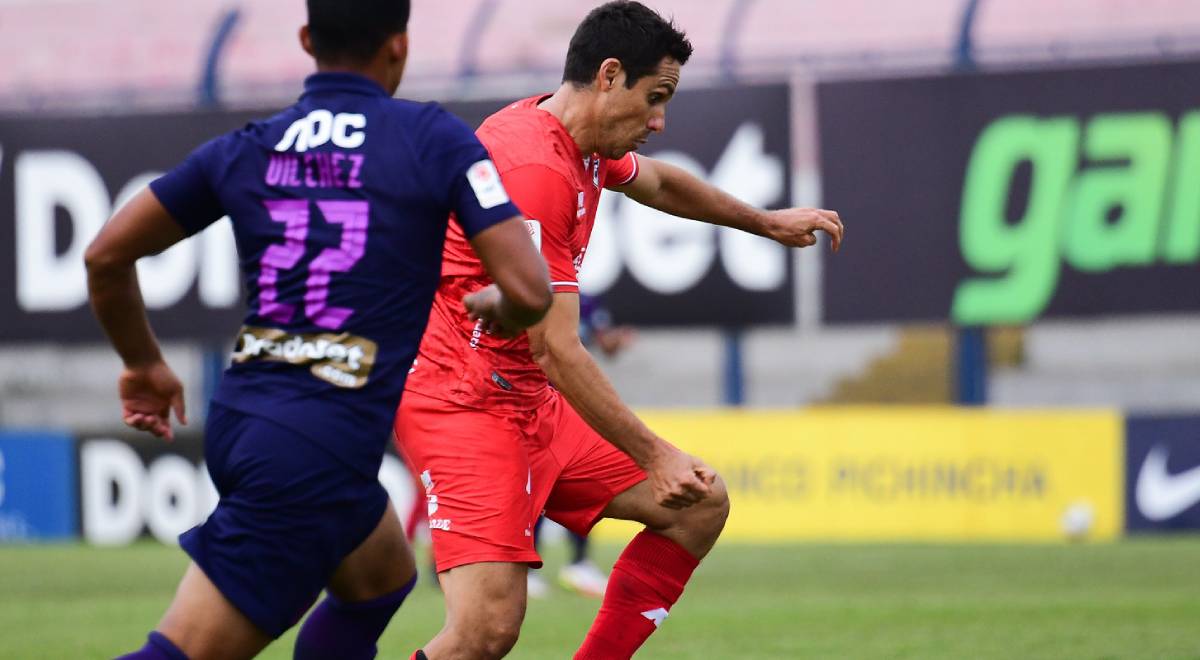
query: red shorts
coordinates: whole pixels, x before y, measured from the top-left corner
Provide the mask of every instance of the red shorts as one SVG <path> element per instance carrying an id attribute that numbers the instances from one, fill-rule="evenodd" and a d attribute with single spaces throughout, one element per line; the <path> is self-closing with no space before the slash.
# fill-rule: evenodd
<path id="1" fill-rule="evenodd" d="M 645 474 L 628 456 L 603 439 L 585 423 L 559 393 L 541 407 L 528 411 L 489 411 L 460 406 L 406 390 L 394 425 L 398 449 L 424 487 L 428 503 L 428 516 L 438 572 L 466 564 L 494 561 L 528 563 L 537 568 L 542 562 L 534 546 L 533 528 L 541 513 L 578 534 L 587 534 L 611 499 L 646 478 Z"/>

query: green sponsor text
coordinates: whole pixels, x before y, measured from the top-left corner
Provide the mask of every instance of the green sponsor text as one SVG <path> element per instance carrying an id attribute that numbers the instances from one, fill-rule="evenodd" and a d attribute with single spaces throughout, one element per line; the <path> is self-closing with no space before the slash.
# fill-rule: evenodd
<path id="1" fill-rule="evenodd" d="M 1086 120 L 1068 116 L 1009 115 L 992 122 L 979 136 L 967 166 L 960 216 L 960 245 L 965 262 L 982 276 L 965 280 L 956 288 L 951 318 L 963 325 L 1027 322 L 1042 314 L 1055 291 L 1063 262 L 1084 273 L 1103 273 L 1118 267 L 1143 267 L 1158 263 L 1180 265 L 1200 263 L 1200 109 L 1183 115 L 1176 129 L 1168 115 L 1156 112 L 1100 114 Z M 1004 217 L 1015 172 L 1024 162 L 1032 165 L 1029 189 L 1022 216 L 1009 223 Z"/>

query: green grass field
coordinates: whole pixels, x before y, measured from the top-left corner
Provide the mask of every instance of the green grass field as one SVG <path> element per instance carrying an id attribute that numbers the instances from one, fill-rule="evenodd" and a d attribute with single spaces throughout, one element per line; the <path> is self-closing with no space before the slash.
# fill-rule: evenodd
<path id="1" fill-rule="evenodd" d="M 1142 539 L 1095 545 L 841 545 L 719 546 L 698 572 L 689 591 L 638 657 L 655 659 L 898 658 L 1200 658 L 1200 537 Z M 127 548 L 101 549 L 75 545 L 0 547 L 0 658 L 106 658 L 139 646 L 166 606 L 186 562 L 182 551 L 148 543 Z M 560 592 L 531 604 L 521 640 L 510 657 L 522 659 L 568 659 L 587 628 L 599 602 Z M 381 658 L 402 658 L 439 629 L 442 613 L 441 595 L 425 581 L 405 605 L 381 640 Z M 294 632 L 270 646 L 262 658 L 290 658 Z M 551 577 L 563 558 L 563 550 L 554 546 L 546 553 Z M 610 564 L 620 548 L 601 546 L 596 558 Z"/>

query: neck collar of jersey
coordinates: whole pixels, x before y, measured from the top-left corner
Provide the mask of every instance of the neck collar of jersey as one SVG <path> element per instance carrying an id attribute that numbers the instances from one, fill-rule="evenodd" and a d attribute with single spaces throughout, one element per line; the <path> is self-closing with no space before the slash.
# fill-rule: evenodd
<path id="1" fill-rule="evenodd" d="M 390 96 L 377 82 L 359 74 L 348 72 L 320 72 L 309 75 L 304 81 L 304 95 L 326 92 L 346 92 L 363 94 L 373 96 L 386 97 Z"/>
<path id="2" fill-rule="evenodd" d="M 581 162 L 584 158 L 582 150 L 567 128 L 558 117 L 549 111 L 540 107 L 543 102 L 550 98 L 554 94 L 550 93 L 527 98 L 528 107 L 537 112 L 543 113 L 547 119 L 552 125 L 555 131 L 559 133 L 564 138 L 564 142 L 571 148 L 573 148 L 573 157 L 576 162 Z"/>

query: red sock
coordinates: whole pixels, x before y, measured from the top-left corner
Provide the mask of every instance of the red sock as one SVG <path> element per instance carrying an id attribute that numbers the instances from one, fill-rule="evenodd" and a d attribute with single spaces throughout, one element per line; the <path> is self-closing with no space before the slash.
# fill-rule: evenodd
<path id="1" fill-rule="evenodd" d="M 575 656 L 574 660 L 618 660 L 631 658 L 634 653 L 665 619 L 670 608 L 679 598 L 699 561 L 674 541 L 644 529 L 631 541 L 614 566 L 600 610 L 583 644 Z"/>

